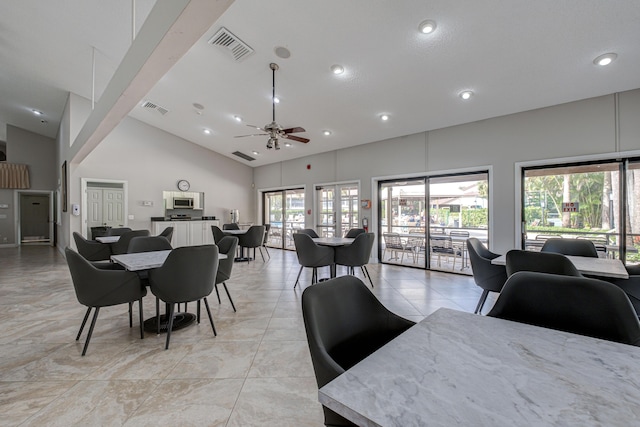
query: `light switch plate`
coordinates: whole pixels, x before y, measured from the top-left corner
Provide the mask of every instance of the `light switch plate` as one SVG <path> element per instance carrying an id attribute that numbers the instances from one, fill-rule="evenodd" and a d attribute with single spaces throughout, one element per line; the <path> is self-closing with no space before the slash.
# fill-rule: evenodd
<path id="1" fill-rule="evenodd" d="M 128 216 L 129 221 L 130 220 L 134 220 L 134 215 L 130 214 Z"/>
<path id="2" fill-rule="evenodd" d="M 9 208 L 9 205 L 4 203 L 2 204 L 0 204 L 0 208 L 5 209 Z"/>

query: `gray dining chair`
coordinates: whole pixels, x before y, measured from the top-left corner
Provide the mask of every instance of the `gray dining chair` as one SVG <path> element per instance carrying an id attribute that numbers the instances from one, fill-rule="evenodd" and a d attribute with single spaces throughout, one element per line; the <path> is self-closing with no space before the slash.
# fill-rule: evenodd
<path id="1" fill-rule="evenodd" d="M 349 230 L 348 231 L 344 237 L 347 238 L 354 238 L 358 236 L 358 235 L 367 232 L 362 228 L 353 228 Z"/>
<path id="2" fill-rule="evenodd" d="M 560 254 L 572 256 L 581 256 L 598 258 L 598 253 L 593 241 L 583 239 L 548 238 L 541 248 L 541 252 L 559 253 Z"/>
<path id="3" fill-rule="evenodd" d="M 234 256 L 238 244 L 239 238 L 235 236 L 224 236 L 217 244 L 219 250 L 219 254 L 226 254 L 228 258 L 219 260 L 217 273 L 216 275 L 214 288 L 220 305 L 221 302 L 217 284 L 222 284 L 231 304 L 234 312 L 236 312 L 236 308 L 227 286 L 226 282 L 231 278 L 232 270 L 234 263 Z"/>
<path id="4" fill-rule="evenodd" d="M 165 238 L 170 242 L 171 242 L 174 229 L 174 227 L 167 227 L 158 235 Z"/>
<path id="5" fill-rule="evenodd" d="M 505 266 L 492 264 L 491 261 L 500 255 L 488 250 L 478 238 L 470 238 L 466 241 L 473 274 L 474 281 L 483 291 L 474 312 L 476 314 L 481 313 L 483 307 L 490 292 L 500 292 L 507 279 L 507 275 Z"/>
<path id="6" fill-rule="evenodd" d="M 523 271 L 513 274 L 506 282 L 494 306 L 487 315 L 513 321 L 619 342 L 640 347 L 640 323 L 634 308 L 623 290 L 609 282 L 585 277 L 575 277 L 544 273 Z"/>
<path id="7" fill-rule="evenodd" d="M 67 247 L 65 251 L 66 260 L 70 271 L 75 292 L 79 303 L 88 307 L 76 338 L 78 342 L 93 308 L 94 313 L 82 352 L 82 356 L 85 356 L 101 308 L 139 301 L 140 328 L 141 339 L 144 339 L 143 322 L 143 298 L 146 294 L 146 288 L 141 285 L 139 277 L 136 273 L 122 270 L 98 269 L 78 253 Z"/>
<path id="8" fill-rule="evenodd" d="M 169 305 L 167 314 L 168 322 L 165 349 L 169 348 L 175 313 L 175 304 L 204 300 L 214 336 L 217 335 L 207 298 L 213 290 L 218 268 L 218 247 L 214 245 L 203 245 L 181 247 L 173 249 L 162 266 L 149 271 L 149 280 L 151 292 L 160 299 Z"/>
<path id="9" fill-rule="evenodd" d="M 225 234 L 222 229 L 221 230 L 218 226 L 212 225 L 211 227 L 213 236 L 214 238 L 214 242 L 217 244 L 221 239 L 225 237 Z"/>
<path id="10" fill-rule="evenodd" d="M 253 259 L 255 259 L 256 253 L 256 248 L 260 248 L 263 244 L 265 232 L 265 225 L 254 225 L 249 228 L 246 233 L 238 235 L 239 240 L 238 244 L 242 251 L 247 250 L 247 257 L 249 262 L 252 259 L 249 255 L 249 249 L 253 249 Z M 260 252 L 264 263 L 265 259 L 264 256 L 260 250 Z"/>
<path id="11" fill-rule="evenodd" d="M 574 276 L 581 277 L 582 275 L 576 268 L 572 262 L 565 256 L 561 254 L 549 252 L 538 252 L 519 250 L 509 250 L 506 255 L 506 272 L 508 277 L 517 272 L 522 271 L 538 272 L 569 276 Z"/>
<path id="12" fill-rule="evenodd" d="M 334 261 L 336 265 L 340 265 L 348 267 L 348 273 L 355 276 L 355 267 L 360 267 L 364 275 L 370 282 L 372 289 L 373 287 L 373 283 L 366 266 L 370 259 L 375 237 L 374 233 L 359 233 L 353 242 L 349 245 L 335 247 L 335 254 Z"/>
<path id="13" fill-rule="evenodd" d="M 82 235 L 76 232 L 73 232 L 73 237 L 79 254 L 89 261 L 105 261 L 109 260 L 112 253 L 111 245 L 85 239 Z"/>
<path id="14" fill-rule="evenodd" d="M 391 312 L 372 294 L 361 280 L 353 276 L 343 276 L 306 288 L 302 295 L 302 312 L 310 354 L 318 388 L 322 387 L 411 327 L 416 324 Z M 350 422 L 323 405 L 325 426 L 354 426 Z"/>
<path id="15" fill-rule="evenodd" d="M 264 224 L 265 230 L 262 244 L 259 248 L 262 256 L 262 250 L 264 247 L 265 252 L 270 260 L 270 255 L 266 245 L 268 242 L 270 232 L 271 228 L 271 224 Z"/>
<path id="16" fill-rule="evenodd" d="M 128 232 L 132 231 L 132 229 L 128 227 L 122 227 L 118 228 L 109 228 L 108 227 L 106 236 L 120 236 L 125 233 Z"/>
<path id="17" fill-rule="evenodd" d="M 319 236 L 315 230 L 308 228 L 304 228 L 306 229 L 301 229 L 296 232 L 299 233 L 305 234 L 311 237 L 312 238 L 318 238 Z"/>
<path id="18" fill-rule="evenodd" d="M 149 230 L 133 230 L 121 234 L 119 239 L 116 243 L 111 243 L 111 250 L 113 255 L 117 255 L 124 254 L 128 253 L 129 245 L 130 242 L 133 238 L 143 236 L 141 237 L 146 237 L 150 236 Z"/>
<path id="19" fill-rule="evenodd" d="M 227 224 L 223 224 L 223 230 L 239 230 L 240 228 L 238 224 L 236 223 L 225 223 Z"/>
<path id="20" fill-rule="evenodd" d="M 312 285 L 318 282 L 317 271 L 318 268 L 327 266 L 332 267 L 334 263 L 334 257 L 335 251 L 333 247 L 317 245 L 308 234 L 302 233 L 294 233 L 293 235 L 298 261 L 300 265 L 300 269 L 297 276 L 294 289 L 297 285 L 304 267 L 312 268 L 312 278 L 311 283 Z"/>

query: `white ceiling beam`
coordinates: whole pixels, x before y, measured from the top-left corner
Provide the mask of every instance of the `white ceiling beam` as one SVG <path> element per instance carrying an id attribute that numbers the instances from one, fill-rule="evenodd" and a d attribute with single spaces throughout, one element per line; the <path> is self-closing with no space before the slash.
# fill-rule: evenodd
<path id="1" fill-rule="evenodd" d="M 112 77 L 99 101 L 71 146 L 69 159 L 73 163 L 81 162 L 122 120 L 169 70 L 210 28 L 235 0 L 158 0 L 124 58 Z"/>

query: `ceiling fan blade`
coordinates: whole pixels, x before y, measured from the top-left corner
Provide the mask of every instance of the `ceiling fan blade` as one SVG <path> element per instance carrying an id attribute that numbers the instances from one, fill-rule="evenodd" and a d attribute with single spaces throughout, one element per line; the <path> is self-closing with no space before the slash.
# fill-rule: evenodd
<path id="1" fill-rule="evenodd" d="M 288 139 L 289 139 L 303 143 L 307 143 L 310 141 L 309 139 L 296 136 L 288 134 L 285 134 L 281 137 Z"/>
<path id="2" fill-rule="evenodd" d="M 234 138 L 246 137 L 259 136 L 270 136 L 267 134 L 251 134 L 247 135 L 244 135 L 234 136 Z"/>
<path id="3" fill-rule="evenodd" d="M 300 127 L 292 127 L 294 128 L 284 129 L 283 132 L 287 134 L 291 133 L 295 133 L 306 132 L 306 131 L 304 128 Z"/>

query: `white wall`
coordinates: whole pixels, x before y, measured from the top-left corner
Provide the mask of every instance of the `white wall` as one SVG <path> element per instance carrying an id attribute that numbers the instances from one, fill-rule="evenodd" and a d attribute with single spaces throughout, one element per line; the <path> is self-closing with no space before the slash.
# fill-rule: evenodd
<path id="1" fill-rule="evenodd" d="M 74 166 L 71 176 L 72 189 L 70 204 L 80 203 L 80 178 L 114 179 L 128 181 L 128 212 L 136 218 L 128 223 L 129 227 L 136 229 L 150 229 L 150 217 L 164 216 L 162 191 L 177 191 L 176 182 L 181 179 L 187 179 L 191 185 L 190 191 L 205 192 L 205 202 L 203 215 L 214 215 L 225 221 L 231 208 L 239 209 L 243 220 L 254 221 L 253 214 L 252 168 L 141 122 L 127 116 L 105 140 L 78 165 Z M 80 217 L 71 217 L 72 231 L 81 231 Z M 142 201 L 153 201 L 153 207 L 142 206 Z"/>
<path id="2" fill-rule="evenodd" d="M 580 101 L 392 139 L 256 168 L 253 173 L 257 189 L 306 184 L 306 209 L 313 209 L 313 184 L 350 180 L 361 180 L 361 199 L 374 199 L 371 184 L 372 177 L 389 177 L 420 173 L 430 173 L 489 166 L 492 170 L 492 185 L 490 189 L 493 205 L 491 211 L 493 230 L 492 248 L 500 253 L 514 247 L 516 208 L 515 193 L 520 178 L 515 176 L 515 162 L 593 155 L 640 149 L 640 89 L 615 95 L 609 95 Z M 313 226 L 313 215 L 307 218 L 307 226 Z M 311 164 L 311 170 L 306 169 L 307 164 Z"/>

